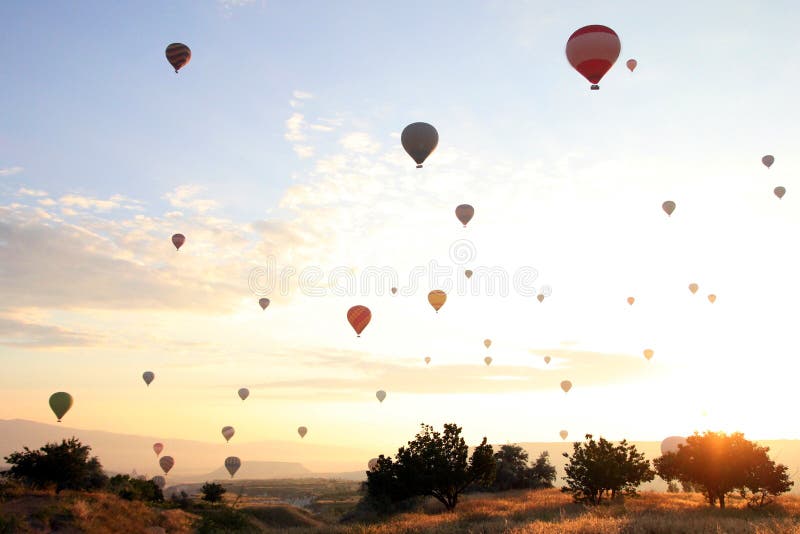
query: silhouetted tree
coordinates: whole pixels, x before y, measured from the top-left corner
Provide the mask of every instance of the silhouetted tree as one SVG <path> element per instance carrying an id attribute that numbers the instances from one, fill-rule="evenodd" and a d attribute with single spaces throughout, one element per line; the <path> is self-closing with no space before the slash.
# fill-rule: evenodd
<path id="1" fill-rule="evenodd" d="M 211 503 L 221 502 L 223 496 L 227 491 L 221 484 L 217 483 L 206 482 L 201 489 L 202 495 L 201 499 Z"/>
<path id="2" fill-rule="evenodd" d="M 77 438 L 73 437 L 68 440 L 64 439 L 61 443 L 48 443 L 36 451 L 25 447 L 22 452 L 14 452 L 3 459 L 12 467 L 2 474 L 21 481 L 34 488 L 44 488 L 55 485 L 56 494 L 64 489 L 87 490 L 102 488 L 108 480 L 97 457 L 88 457 L 92 447 L 81 444 Z"/>
<path id="3" fill-rule="evenodd" d="M 367 497 L 375 504 L 383 506 L 416 496 L 432 496 L 441 502 L 447 510 L 455 509 L 459 497 L 471 484 L 490 485 L 494 476 L 495 466 L 492 446 L 488 444 L 486 438 L 474 450 L 472 456 L 468 456 L 468 447 L 461 434 L 461 428 L 454 424 L 444 424 L 444 433 L 435 432 L 432 426 L 422 424 L 422 429 L 408 445 L 399 449 L 394 460 L 380 455 L 376 468 L 367 472 Z"/>
<path id="4" fill-rule="evenodd" d="M 503 491 L 511 489 L 551 487 L 556 478 L 555 469 L 549 462 L 549 456 L 546 451 L 541 454 L 532 466 L 528 465 L 529 455 L 523 448 L 516 444 L 512 445 L 507 444 L 502 446 L 494 455 L 496 465 L 495 478 L 491 488 L 496 491 Z"/>
<path id="5" fill-rule="evenodd" d="M 639 453 L 635 446 L 622 439 L 617 446 L 601 437 L 596 442 L 591 435 L 587 434 L 585 443 L 575 442 L 572 457 L 567 453 L 562 454 L 570 460 L 565 469 L 566 475 L 564 479 L 567 484 L 562 491 L 571 493 L 575 501 L 599 504 L 606 493 L 612 499 L 621 494 L 635 494 L 637 488 L 641 483 L 653 480 L 655 474 L 643 453 Z"/>
<path id="6" fill-rule="evenodd" d="M 793 484 L 789 479 L 787 467 L 771 460 L 768 455 L 769 448 L 760 446 L 744 438 L 743 433 L 735 433 L 728 435 L 723 432 L 706 432 L 702 435 L 696 434 L 687 438 L 687 443 L 674 452 L 667 453 L 653 462 L 660 477 L 668 481 L 677 480 L 703 493 L 712 507 L 719 503 L 720 508 L 725 508 L 726 498 L 730 493 L 737 491 L 749 501 L 748 505 L 758 507 L 771 503 L 775 496 L 790 490 Z"/>
<path id="7" fill-rule="evenodd" d="M 126 500 L 136 500 L 150 502 L 164 502 L 163 492 L 152 480 L 148 480 L 144 477 L 134 477 L 127 475 L 116 475 L 110 478 L 107 489 L 111 492 Z"/>

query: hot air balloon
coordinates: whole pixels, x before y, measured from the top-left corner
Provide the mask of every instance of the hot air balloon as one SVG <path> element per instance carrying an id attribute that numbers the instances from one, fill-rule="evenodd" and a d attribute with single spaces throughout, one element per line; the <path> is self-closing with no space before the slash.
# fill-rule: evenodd
<path id="1" fill-rule="evenodd" d="M 396 287 L 392 287 L 391 290 L 392 294 L 396 294 L 397 293 L 397 289 Z"/>
<path id="2" fill-rule="evenodd" d="M 628 297 L 627 300 L 628 304 L 632 306 L 635 301 L 635 298 L 633 297 Z"/>
<path id="3" fill-rule="evenodd" d="M 159 463 L 160 466 L 166 475 L 173 468 L 175 461 L 171 456 L 165 456 L 160 458 Z"/>
<path id="4" fill-rule="evenodd" d="M 645 349 L 643 352 L 644 357 L 649 361 L 652 357 L 654 355 L 654 351 L 650 349 Z"/>
<path id="5" fill-rule="evenodd" d="M 670 200 L 663 202 L 662 207 L 663 211 L 669 216 L 672 214 L 676 207 L 676 205 L 674 201 L 668 201 Z"/>
<path id="6" fill-rule="evenodd" d="M 455 212 L 456 216 L 465 228 L 474 215 L 474 209 L 471 205 L 463 204 L 456 207 Z"/>
<path id="7" fill-rule="evenodd" d="M 638 64 L 636 60 L 634 59 L 629 59 L 628 61 L 627 59 L 626 65 L 629 69 L 632 73 Z"/>
<path id="8" fill-rule="evenodd" d="M 164 488 L 166 483 L 166 479 L 162 476 L 160 475 L 156 475 L 151 479 L 154 484 L 160 489 Z"/>
<path id="9" fill-rule="evenodd" d="M 227 443 L 232 438 L 235 432 L 234 428 L 230 426 L 226 426 L 222 428 L 221 432 L 224 437 L 225 437 Z"/>
<path id="10" fill-rule="evenodd" d="M 492 342 L 490 339 L 485 339 L 483 343 L 487 349 L 491 346 Z"/>
<path id="11" fill-rule="evenodd" d="M 259 302 L 259 304 L 262 308 L 262 310 L 264 310 L 269 306 L 270 302 L 271 301 L 267 298 L 260 298 L 258 302 Z"/>
<path id="12" fill-rule="evenodd" d="M 428 296 L 428 300 L 431 305 L 436 311 L 438 314 L 438 311 L 444 304 L 447 298 L 445 292 L 441 290 L 432 290 Z"/>
<path id="13" fill-rule="evenodd" d="M 681 436 L 671 436 L 664 439 L 661 443 L 660 447 L 662 455 L 672 452 L 677 452 L 680 445 L 686 446 L 687 442 L 685 438 Z"/>
<path id="14" fill-rule="evenodd" d="M 401 142 L 403 147 L 417 164 L 417 168 L 422 168 L 422 164 L 438 145 L 439 134 L 432 125 L 422 122 L 416 122 L 408 125 L 403 131 L 401 135 Z"/>
<path id="15" fill-rule="evenodd" d="M 541 304 L 545 298 L 544 294 L 541 294 L 541 293 L 537 295 L 537 299 Z"/>
<path id="16" fill-rule="evenodd" d="M 771 155 L 766 155 L 762 157 L 762 163 L 769 169 L 774 162 L 775 158 Z"/>
<path id="17" fill-rule="evenodd" d="M 153 372 L 149 371 L 147 371 L 143 373 L 142 377 L 147 386 L 149 386 L 152 381 L 153 381 L 155 376 Z"/>
<path id="18" fill-rule="evenodd" d="M 173 244 L 176 248 L 176 250 L 179 250 L 184 243 L 186 238 L 183 234 L 174 234 L 172 237 L 172 242 Z"/>
<path id="19" fill-rule="evenodd" d="M 487 366 L 489 366 L 492 362 L 493 361 L 492 357 L 487 356 L 487 357 L 484 358 L 484 361 Z"/>
<path id="20" fill-rule="evenodd" d="M 473 273 L 473 271 L 471 270 L 465 270 L 465 275 L 469 280 L 472 277 Z"/>
<path id="21" fill-rule="evenodd" d="M 780 200 L 785 195 L 786 191 L 785 187 L 779 186 L 774 189 L 774 193 Z"/>
<path id="22" fill-rule="evenodd" d="M 429 356 L 427 357 L 425 357 L 424 360 L 426 364 L 426 365 L 430 363 L 431 359 Z"/>
<path id="23" fill-rule="evenodd" d="M 176 73 L 190 61 L 191 57 L 191 51 L 187 45 L 180 43 L 173 43 L 168 45 L 165 52 L 166 58 L 173 67 Z"/>
<path id="24" fill-rule="evenodd" d="M 157 456 L 159 456 L 163 450 L 164 446 L 162 443 L 158 442 L 153 444 L 153 450 Z"/>
<path id="25" fill-rule="evenodd" d="M 367 467 L 368 465 L 368 470 L 372 471 L 373 470 L 377 467 L 378 463 L 378 458 L 373 458 L 368 461 Z"/>
<path id="26" fill-rule="evenodd" d="M 565 430 L 561 430 L 559 433 L 559 434 L 563 441 L 564 440 L 568 437 L 568 432 Z"/>
<path id="27" fill-rule="evenodd" d="M 566 53 L 569 63 L 592 84 L 590 89 L 595 90 L 599 89 L 598 83 L 613 65 L 618 58 L 621 48 L 620 40 L 614 30 L 602 25 L 589 25 L 576 30 L 569 38 L 566 45 Z"/>
<path id="28" fill-rule="evenodd" d="M 305 426 L 301 426 L 299 427 L 298 427 L 297 431 L 301 438 L 302 438 L 306 435 L 308 430 L 307 429 Z"/>
<path id="29" fill-rule="evenodd" d="M 698 284 L 694 283 L 690 283 L 689 286 L 688 285 L 690 291 L 694 294 L 696 293 L 699 287 Z"/>
<path id="30" fill-rule="evenodd" d="M 225 467 L 233 479 L 235 474 L 241 466 L 241 462 L 239 458 L 234 456 L 226 458 L 224 462 Z"/>
<path id="31" fill-rule="evenodd" d="M 713 304 L 717 298 L 715 294 L 709 294 L 708 297 L 709 302 Z"/>
<path id="32" fill-rule="evenodd" d="M 240 388 L 238 391 L 238 395 L 241 399 L 243 402 L 249 395 L 249 389 L 245 388 Z"/>
<path id="33" fill-rule="evenodd" d="M 366 306 L 357 305 L 350 308 L 347 313 L 347 319 L 355 331 L 359 338 L 361 333 L 364 330 L 371 320 L 371 311 Z"/>
<path id="34" fill-rule="evenodd" d="M 382 390 L 378 390 L 375 395 L 376 395 L 376 398 L 382 403 L 386 397 L 386 392 Z"/>
<path id="35" fill-rule="evenodd" d="M 545 356 L 544 359 L 545 363 L 548 364 L 550 363 L 551 359 L 551 357 L 549 356 Z"/>
<path id="36" fill-rule="evenodd" d="M 571 381 L 565 380 L 563 381 L 562 381 L 560 385 L 562 390 L 566 393 L 572 388 L 572 384 Z"/>
<path id="37" fill-rule="evenodd" d="M 49 397 L 49 404 L 52 410 L 57 417 L 57 422 L 61 422 L 62 417 L 69 411 L 73 404 L 73 398 L 69 393 L 63 392 L 56 392 Z"/>

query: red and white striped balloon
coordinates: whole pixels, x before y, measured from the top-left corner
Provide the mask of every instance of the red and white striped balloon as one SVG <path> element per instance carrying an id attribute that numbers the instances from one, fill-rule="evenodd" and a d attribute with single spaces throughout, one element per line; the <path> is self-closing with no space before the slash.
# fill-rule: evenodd
<path id="1" fill-rule="evenodd" d="M 566 53 L 569 63 L 592 84 L 591 89 L 599 89 L 598 83 L 618 59 L 621 49 L 619 37 L 612 29 L 602 25 L 589 25 L 576 30 L 569 38 L 566 45 Z"/>

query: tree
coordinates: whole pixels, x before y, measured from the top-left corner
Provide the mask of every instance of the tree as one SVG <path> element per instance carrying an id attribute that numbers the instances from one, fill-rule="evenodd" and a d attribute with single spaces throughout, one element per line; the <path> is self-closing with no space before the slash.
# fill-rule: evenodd
<path id="1" fill-rule="evenodd" d="M 532 466 L 528 465 L 529 455 L 520 445 L 502 445 L 494 455 L 496 465 L 495 478 L 491 488 L 496 491 L 503 491 L 511 489 L 551 487 L 556 478 L 555 469 L 549 462 L 549 456 L 547 452 L 543 452 Z"/>
<path id="2" fill-rule="evenodd" d="M 679 480 L 684 486 L 692 487 L 703 493 L 711 506 L 715 506 L 718 501 L 720 508 L 725 508 L 726 498 L 730 493 L 736 491 L 749 500 L 749 505 L 759 507 L 770 503 L 776 495 L 789 491 L 794 483 L 789 480 L 787 467 L 771 460 L 768 455 L 769 448 L 760 446 L 744 438 L 742 433 L 727 434 L 723 432 L 707 432 L 702 435 L 696 434 L 687 438 L 685 445 L 679 447 L 677 451 L 665 454 L 655 460 L 654 465 L 659 476 L 667 481 Z"/>
<path id="3" fill-rule="evenodd" d="M 44 488 L 55 485 L 56 494 L 64 489 L 87 490 L 102 488 L 107 483 L 107 478 L 97 457 L 88 457 L 92 447 L 83 445 L 77 438 L 73 437 L 68 440 L 64 439 L 61 444 L 49 443 L 37 450 L 31 450 L 26 446 L 22 452 L 14 452 L 3 459 L 13 467 L 3 473 L 4 475 L 21 481 L 34 488 Z"/>
<path id="4" fill-rule="evenodd" d="M 639 453 L 635 446 L 622 439 L 617 446 L 601 437 L 596 442 L 591 435 L 587 434 L 585 443 L 574 442 L 573 456 L 563 453 L 569 462 L 565 469 L 566 475 L 564 479 L 567 484 L 561 491 L 572 493 L 575 502 L 587 502 L 591 504 L 599 504 L 607 493 L 613 500 L 618 494 L 635 494 L 635 490 L 641 483 L 653 480 L 655 474 L 643 453 Z"/>
<path id="5" fill-rule="evenodd" d="M 473 484 L 490 485 L 496 471 L 492 446 L 488 444 L 485 436 L 469 458 L 467 445 L 461 434 L 461 428 L 454 424 L 444 424 L 444 433 L 435 432 L 432 426 L 422 424 L 422 430 L 404 447 L 399 448 L 394 460 L 380 455 L 376 467 L 367 473 L 367 496 L 374 503 L 385 505 L 416 496 L 432 496 L 441 502 L 447 510 L 453 510 L 457 505 L 459 495 Z"/>
<path id="6" fill-rule="evenodd" d="M 223 496 L 227 491 L 221 484 L 217 483 L 206 482 L 202 487 L 202 499 L 210 503 L 215 503 L 221 501 Z"/>
<path id="7" fill-rule="evenodd" d="M 152 480 L 148 480 L 144 477 L 135 477 L 127 475 L 116 475 L 111 477 L 108 483 L 108 490 L 122 498 L 128 500 L 136 500 L 150 502 L 164 502 L 163 492 Z"/>

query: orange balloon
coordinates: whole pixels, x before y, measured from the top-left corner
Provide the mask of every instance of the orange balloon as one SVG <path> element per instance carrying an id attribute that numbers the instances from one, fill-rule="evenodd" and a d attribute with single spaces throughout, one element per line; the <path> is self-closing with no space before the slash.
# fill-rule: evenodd
<path id="1" fill-rule="evenodd" d="M 549 356 L 545 356 L 544 359 L 545 363 L 548 364 L 550 363 L 551 359 L 551 357 Z"/>
<path id="2" fill-rule="evenodd" d="M 566 393 L 572 388 L 572 385 L 571 381 L 565 380 L 560 384 L 563 391 Z"/>
<path id="3" fill-rule="evenodd" d="M 350 308 L 347 313 L 347 319 L 357 334 L 359 338 L 361 333 L 364 330 L 371 320 L 371 311 L 365 306 L 358 305 Z"/>
<path id="4" fill-rule="evenodd" d="M 485 365 L 486 364 L 488 366 L 491 364 L 492 360 L 492 358 L 488 356 L 484 358 Z"/>
<path id="5" fill-rule="evenodd" d="M 628 296 L 627 301 L 629 305 L 633 305 L 633 304 L 635 301 L 634 297 L 629 297 Z"/>
<path id="6" fill-rule="evenodd" d="M 650 349 L 645 349 L 643 352 L 645 358 L 649 361 L 652 357 L 654 355 L 654 351 Z"/>
<path id="7" fill-rule="evenodd" d="M 428 298 L 430 304 L 436 311 L 438 314 L 438 311 L 444 304 L 446 300 L 446 295 L 444 291 L 440 290 L 434 290 L 429 293 Z"/>
<path id="8" fill-rule="evenodd" d="M 713 304 L 716 300 L 717 296 L 713 294 L 709 294 L 708 296 L 708 300 Z"/>
<path id="9" fill-rule="evenodd" d="M 689 288 L 693 295 L 694 294 L 696 293 L 699 287 L 698 284 L 694 283 L 692 283 L 688 286 Z"/>

